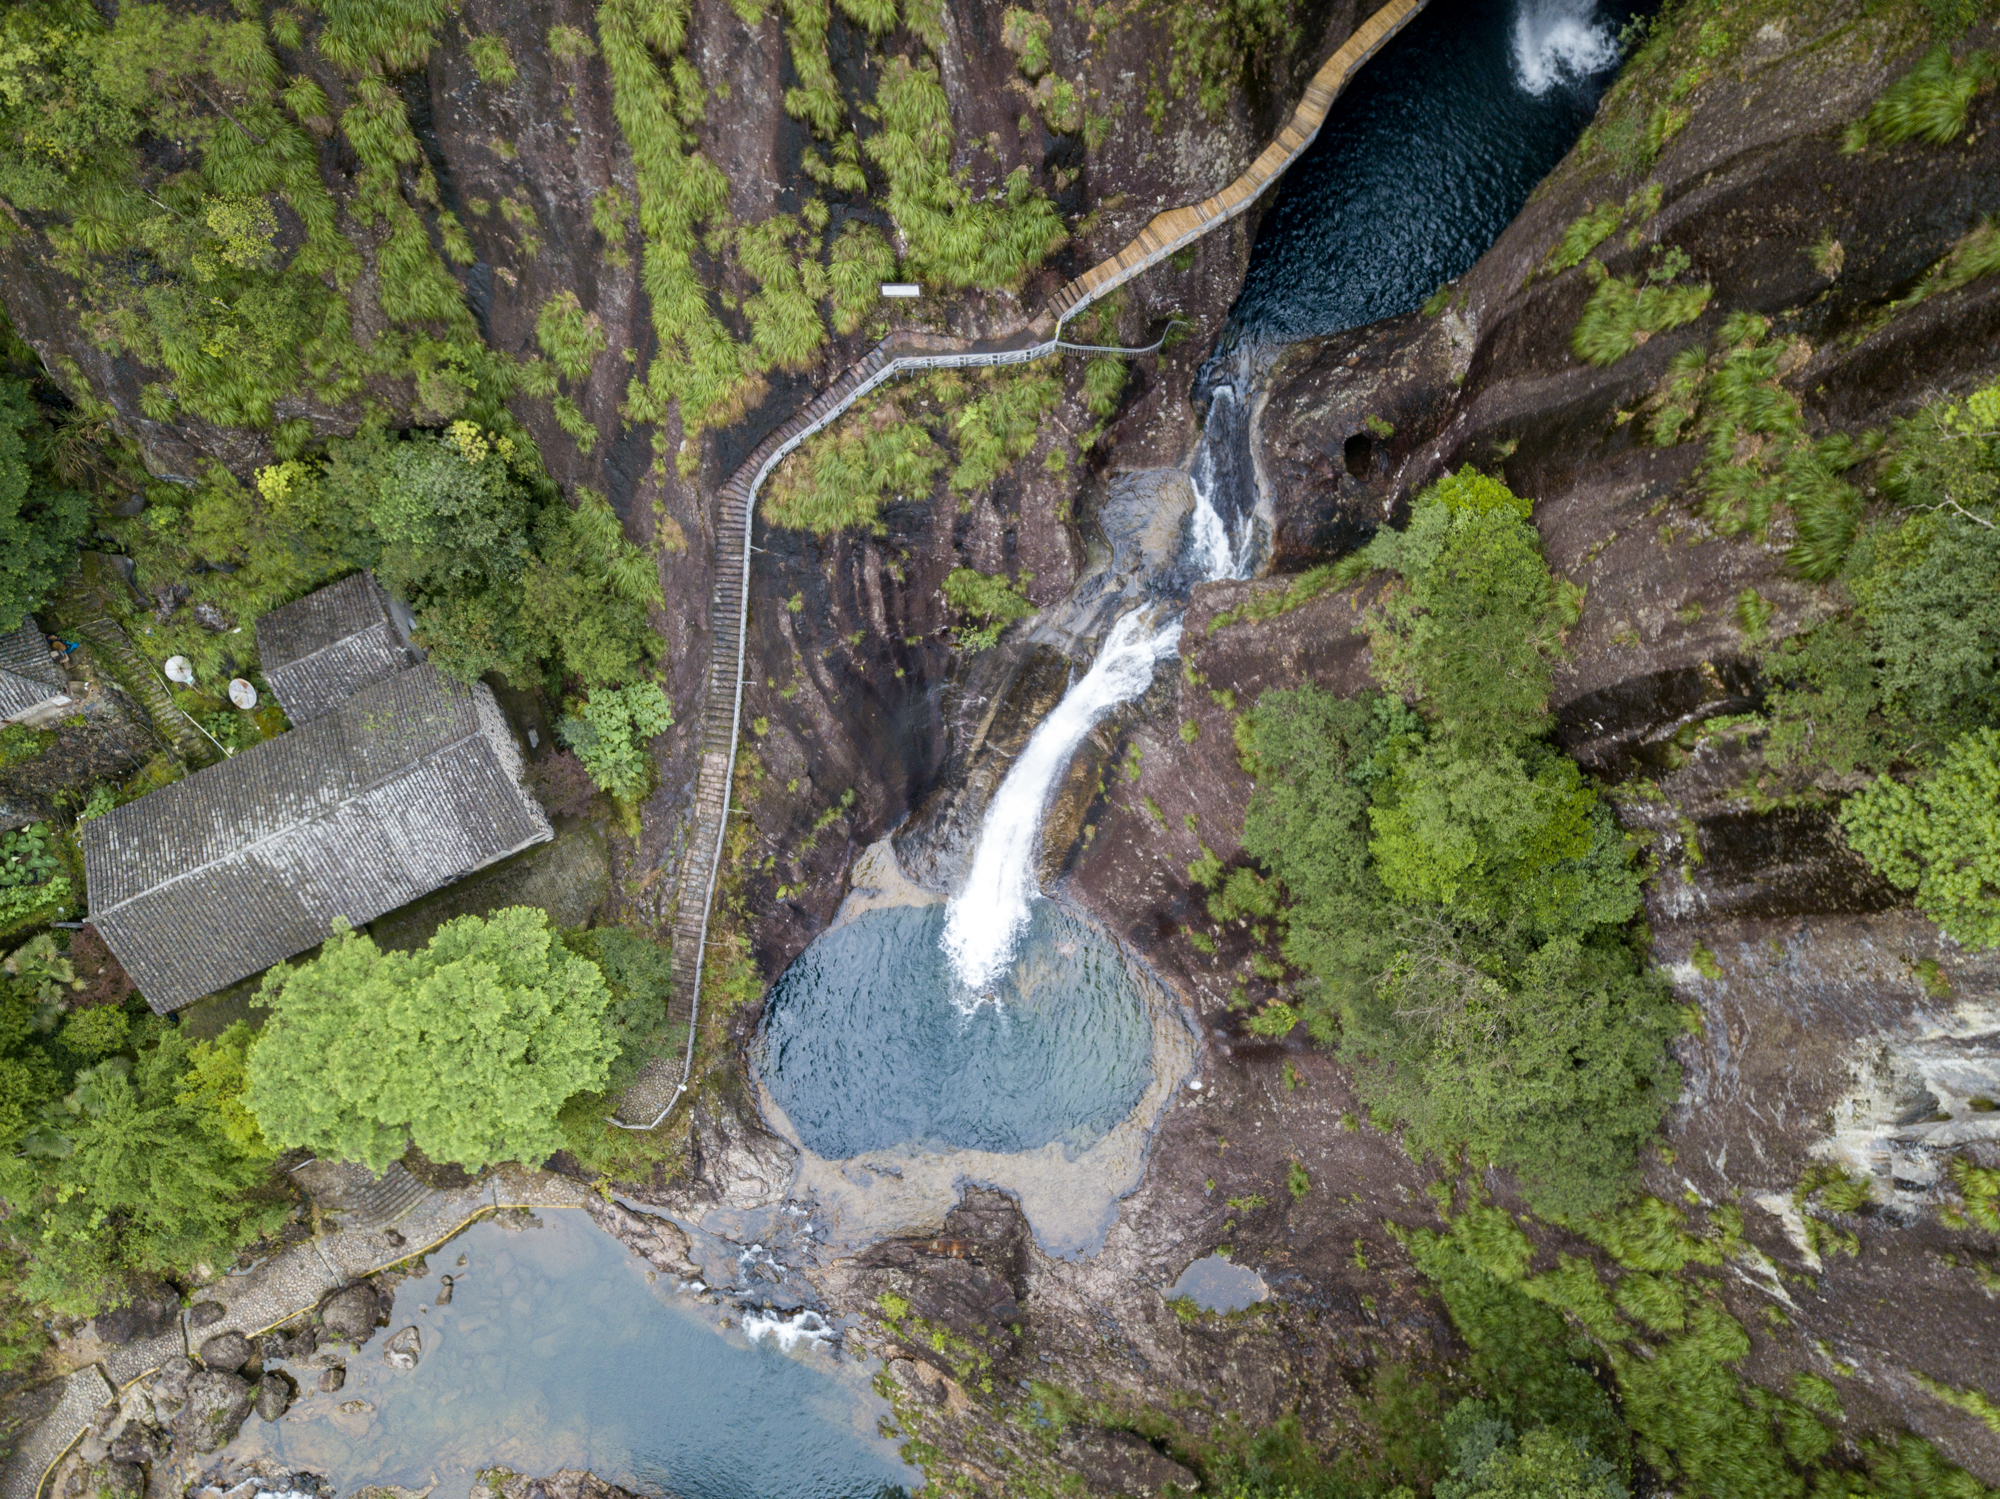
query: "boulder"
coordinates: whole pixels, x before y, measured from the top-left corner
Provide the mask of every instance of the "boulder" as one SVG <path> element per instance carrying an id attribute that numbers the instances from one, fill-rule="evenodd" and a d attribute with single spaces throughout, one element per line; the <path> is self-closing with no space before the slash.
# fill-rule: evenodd
<path id="1" fill-rule="evenodd" d="M 189 1309 L 188 1319 L 190 1330 L 200 1331 L 214 1325 L 226 1316 L 226 1309 L 221 1303 L 213 1301 L 202 1301 L 193 1304 Z"/>
<path id="2" fill-rule="evenodd" d="M 416 1326 L 407 1326 L 393 1335 L 384 1346 L 384 1357 L 391 1367 L 402 1369 L 412 1369 L 417 1366 L 421 1356 L 421 1338 Z"/>
<path id="3" fill-rule="evenodd" d="M 322 1393 L 337 1393 L 345 1384 L 345 1367 L 337 1364 L 322 1370 L 317 1381 L 317 1389 Z"/>
<path id="4" fill-rule="evenodd" d="M 178 1355 L 164 1361 L 147 1382 L 147 1392 L 154 1411 L 161 1421 L 172 1421 L 186 1404 L 190 1383 L 196 1371 L 194 1361 Z"/>
<path id="5" fill-rule="evenodd" d="M 333 1293 L 321 1308 L 321 1321 L 330 1338 L 360 1345 L 371 1337 L 377 1327 L 386 1323 L 388 1309 L 381 1294 L 371 1282 L 361 1282 Z"/>
<path id="6" fill-rule="evenodd" d="M 97 1338 L 106 1344 L 123 1345 L 159 1336 L 176 1328 L 179 1319 L 180 1297 L 171 1288 L 157 1283 L 150 1283 L 139 1288 L 125 1304 L 94 1317 L 89 1325 Z"/>
<path id="7" fill-rule="evenodd" d="M 289 1333 L 268 1333 L 257 1340 L 257 1350 L 266 1365 L 276 1362 L 306 1362 L 312 1358 L 316 1350 L 317 1342 L 314 1330 L 308 1327 Z"/>
<path id="8" fill-rule="evenodd" d="M 268 1422 L 280 1419 L 287 1411 L 296 1395 L 296 1386 L 289 1376 L 279 1371 L 266 1371 L 256 1386 L 254 1393 L 254 1408 L 261 1419 Z"/>
<path id="9" fill-rule="evenodd" d="M 171 1451 L 171 1437 L 157 1426 L 132 1421 L 109 1443 L 109 1457 L 123 1463 L 146 1465 L 162 1461 Z"/>
<path id="10" fill-rule="evenodd" d="M 239 1332 L 230 1331 L 209 1338 L 200 1345 L 199 1356 L 202 1363 L 208 1369 L 234 1373 L 241 1370 L 250 1360 L 254 1351 L 249 1339 Z"/>
<path id="11" fill-rule="evenodd" d="M 193 1375 L 188 1382 L 186 1404 L 175 1422 L 175 1430 L 198 1452 L 213 1452 L 224 1446 L 233 1438 L 252 1408 L 252 1395 L 249 1383 L 237 1375 L 216 1370 L 204 1370 Z"/>

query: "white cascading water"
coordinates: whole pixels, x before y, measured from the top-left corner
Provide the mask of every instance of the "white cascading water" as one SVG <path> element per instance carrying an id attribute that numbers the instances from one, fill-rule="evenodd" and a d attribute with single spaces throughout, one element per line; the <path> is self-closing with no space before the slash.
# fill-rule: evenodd
<path id="1" fill-rule="evenodd" d="M 1178 612 L 1160 626 L 1147 628 L 1144 607 L 1130 610 L 1114 623 L 1091 666 L 1036 729 L 989 804 L 966 883 L 949 903 L 941 942 L 960 984 L 978 1000 L 1010 962 L 1018 936 L 1030 919 L 1030 902 L 1040 894 L 1034 870 L 1043 810 L 1051 789 L 1088 731 L 1111 710 L 1147 690 L 1159 659 L 1175 654 L 1182 627 Z M 1202 486 L 1195 485 L 1196 505 L 1190 521 L 1193 557 L 1209 579 L 1239 576 L 1240 563 L 1226 526 Z"/>
<path id="2" fill-rule="evenodd" d="M 1598 17 L 1595 0 L 1523 0 L 1515 20 L 1513 46 L 1516 80 L 1527 94 L 1541 96 L 1566 79 L 1586 79 L 1619 61 L 1619 44 L 1610 26 Z"/>

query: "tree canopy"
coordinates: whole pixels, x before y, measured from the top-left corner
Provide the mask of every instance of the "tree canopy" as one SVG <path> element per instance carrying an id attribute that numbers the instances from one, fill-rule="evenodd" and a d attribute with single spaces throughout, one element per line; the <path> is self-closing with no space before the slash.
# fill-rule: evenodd
<path id="1" fill-rule="evenodd" d="M 1282 882 L 1281 952 L 1305 979 L 1251 1021 L 1255 1030 L 1281 1034 L 1303 1020 L 1318 1039 L 1339 1042 L 1369 1108 L 1401 1124 L 1413 1150 L 1446 1154 L 1468 1145 L 1477 1160 L 1511 1166 L 1540 1211 L 1579 1214 L 1607 1205 L 1626 1187 L 1636 1153 L 1674 1097 L 1678 1076 L 1665 1048 L 1675 1029 L 1673 1009 L 1625 930 L 1641 904 L 1630 845 L 1577 766 L 1542 740 L 1552 664 L 1575 592 L 1549 573 L 1525 503 L 1494 480 L 1465 471 L 1420 494 L 1407 532 L 1381 535 L 1348 573 L 1379 565 L 1397 574 L 1371 615 L 1378 677 L 1398 693 L 1342 700 L 1314 686 L 1266 692 L 1238 725 L 1238 747 L 1257 784 L 1245 820 L 1243 848 Z M 1209 904 L 1218 920 L 1270 901 L 1251 871 L 1236 870 Z"/>
<path id="2" fill-rule="evenodd" d="M 48 596 L 71 566 L 90 525 L 90 502 L 84 493 L 58 481 L 46 458 L 50 426 L 26 381 L 0 376 L 0 632 L 13 630 Z"/>
<path id="3" fill-rule="evenodd" d="M 562 945 L 540 909 L 511 906 L 487 919 L 469 915 L 448 922 L 417 952 L 382 951 L 369 937 L 339 929 L 315 959 L 272 969 L 258 1000 L 273 1012 L 248 1061 L 245 1101 L 267 1140 L 278 1149 L 303 1146 L 382 1171 L 412 1143 L 431 1158 L 475 1170 L 506 1159 L 538 1162 L 562 1146 L 555 1116 L 571 1094 L 601 1088 L 617 1049 L 603 1022 L 610 993 L 598 966 Z"/>

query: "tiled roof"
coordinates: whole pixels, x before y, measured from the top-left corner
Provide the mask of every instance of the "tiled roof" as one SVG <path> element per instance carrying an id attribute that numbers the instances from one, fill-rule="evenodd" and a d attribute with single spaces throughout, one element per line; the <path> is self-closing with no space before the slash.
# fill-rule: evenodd
<path id="1" fill-rule="evenodd" d="M 65 675 L 51 660 L 47 640 L 36 621 L 30 616 L 13 632 L 0 637 L 0 720 L 14 718 L 54 699 L 67 696 Z"/>
<path id="2" fill-rule="evenodd" d="M 323 941 L 337 916 L 358 925 L 552 835 L 545 816 L 520 785 L 518 755 L 489 689 L 463 686 L 422 664 L 366 688 L 324 715 L 80 826 L 92 922 L 156 1011 L 165 1014 Z"/>
<path id="3" fill-rule="evenodd" d="M 359 690 L 405 669 L 412 659 L 394 629 L 385 599 L 371 574 L 362 571 L 260 617 L 256 625 L 259 654 L 266 681 L 295 726 L 323 716 Z"/>

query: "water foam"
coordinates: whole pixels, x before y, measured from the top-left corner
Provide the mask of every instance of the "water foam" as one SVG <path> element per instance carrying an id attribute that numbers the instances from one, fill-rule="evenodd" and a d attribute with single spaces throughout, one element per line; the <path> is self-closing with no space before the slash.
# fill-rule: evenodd
<path id="1" fill-rule="evenodd" d="M 787 1354 L 800 1345 L 815 1348 L 824 1348 L 834 1336 L 834 1330 L 817 1311 L 806 1310 L 787 1317 L 775 1313 L 749 1312 L 742 1316 L 740 1326 L 747 1339 L 752 1342 L 772 1341 Z"/>
<path id="2" fill-rule="evenodd" d="M 967 995 L 964 1009 L 976 1008 L 1011 958 L 1019 935 L 1030 919 L 1029 903 L 1039 892 L 1034 870 L 1042 813 L 1052 786 L 1089 730 L 1113 708 L 1139 695 L 1150 685 L 1157 661 L 1176 652 L 1181 626 L 1178 614 L 1163 625 L 1149 625 L 1145 609 L 1136 609 L 1117 619 L 1091 667 L 1035 731 L 990 803 L 965 887 L 950 901 L 941 942 Z"/>
<path id="3" fill-rule="evenodd" d="M 1531 96 L 1542 96 L 1563 81 L 1587 79 L 1617 63 L 1621 53 L 1611 26 L 1596 18 L 1596 0 L 1523 0 L 1514 24 L 1513 53 L 1516 81 Z"/>

